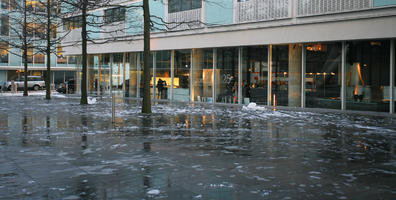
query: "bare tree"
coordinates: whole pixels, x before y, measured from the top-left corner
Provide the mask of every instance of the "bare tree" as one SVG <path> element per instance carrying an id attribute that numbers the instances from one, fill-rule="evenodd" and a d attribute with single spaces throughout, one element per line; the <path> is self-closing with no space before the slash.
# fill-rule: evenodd
<path id="1" fill-rule="evenodd" d="M 99 4 L 92 5 L 92 2 L 97 2 L 90 0 L 76 0 L 72 2 L 66 1 L 64 4 L 71 5 L 78 10 L 78 15 L 81 15 L 81 40 L 79 44 L 82 49 L 82 69 L 81 100 L 81 104 L 86 104 L 87 100 L 87 88 L 86 84 L 87 80 L 87 42 L 92 44 L 103 43 L 114 41 L 132 41 L 131 37 L 125 37 L 101 38 L 97 40 L 93 40 L 88 37 L 88 32 L 86 28 L 91 23 L 86 16 L 93 15 L 88 12 L 95 9 L 109 7 L 138 8 L 143 9 L 143 16 L 134 16 L 139 20 L 143 19 L 144 52 L 143 53 L 143 92 L 142 113 L 151 113 L 150 81 L 150 38 L 150 30 L 154 28 L 161 31 L 169 31 L 183 29 L 185 24 L 188 30 L 190 28 L 195 28 L 203 24 L 200 20 L 186 21 L 167 22 L 162 18 L 154 15 L 150 15 L 150 9 L 149 0 L 143 0 L 143 5 L 125 5 L 120 3 L 108 1 L 110 2 L 103 1 Z M 100 27 L 104 24 L 98 23 L 94 23 L 94 26 Z M 123 29 L 118 29 L 116 30 L 110 30 L 115 32 L 126 31 Z M 107 31 L 101 30 L 99 32 L 105 32 Z M 163 0 L 160 0 L 163 4 Z"/>
<path id="2" fill-rule="evenodd" d="M 67 42 L 67 45 L 77 45 L 81 46 L 81 63 L 82 67 L 81 88 L 81 97 L 80 104 L 88 104 L 87 78 L 88 74 L 88 68 L 87 59 L 88 61 L 87 46 L 88 42 L 93 43 L 102 43 L 109 42 L 106 40 L 99 41 L 90 37 L 91 33 L 97 34 L 101 33 L 105 33 L 121 31 L 120 29 L 113 30 L 107 31 L 102 30 L 101 27 L 105 25 L 104 16 L 99 15 L 95 15 L 92 11 L 101 8 L 106 8 L 123 7 L 116 4 L 112 4 L 112 0 L 76 0 L 72 1 L 66 0 L 61 0 L 62 4 L 62 9 L 72 10 L 69 12 L 63 12 L 63 16 L 78 17 L 78 22 L 81 29 L 81 38 L 77 41 Z M 93 27 L 98 29 L 96 30 L 88 30 L 87 27 Z"/>
<path id="3" fill-rule="evenodd" d="M 150 68 L 149 64 L 150 54 L 150 21 L 149 0 L 143 0 L 144 22 L 144 54 L 143 52 L 144 57 L 143 78 L 143 92 L 144 90 L 143 96 L 142 109 L 142 113 L 152 113 L 151 108 L 150 87 Z"/>
<path id="4" fill-rule="evenodd" d="M 34 43 L 32 35 L 33 31 L 33 27 L 28 23 L 31 22 L 33 17 L 33 13 L 31 11 L 31 6 L 27 4 L 26 0 L 20 1 L 13 1 L 7 6 L 8 10 L 7 12 L 3 12 L 3 15 L 8 16 L 9 24 L 13 25 L 8 27 L 8 33 L 11 37 L 0 37 L 0 40 L 5 46 L 0 47 L 12 54 L 17 56 L 21 56 L 24 66 L 24 89 L 23 96 L 28 96 L 28 83 L 27 85 L 28 77 L 28 52 Z M 19 53 L 10 51 L 10 48 L 21 49 L 22 55 Z"/>

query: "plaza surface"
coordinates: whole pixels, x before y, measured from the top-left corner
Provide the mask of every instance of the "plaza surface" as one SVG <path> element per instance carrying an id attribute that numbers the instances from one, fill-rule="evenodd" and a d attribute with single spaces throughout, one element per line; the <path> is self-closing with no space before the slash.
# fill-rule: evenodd
<path id="1" fill-rule="evenodd" d="M 81 106 L 77 97 L 57 95 L 47 102 L 41 94 L 29 97 L 9 96 L 0 96 L 0 199 L 211 199 L 232 200 L 281 199 L 396 199 L 396 119 L 385 116 L 369 116 L 336 112 L 320 112 L 272 110 L 256 106 L 249 107 L 174 103 L 158 103 L 153 106 L 153 114 L 140 114 L 140 101 L 120 98 L 116 101 L 116 122 L 111 124 L 111 98 L 90 99 L 91 105 Z"/>

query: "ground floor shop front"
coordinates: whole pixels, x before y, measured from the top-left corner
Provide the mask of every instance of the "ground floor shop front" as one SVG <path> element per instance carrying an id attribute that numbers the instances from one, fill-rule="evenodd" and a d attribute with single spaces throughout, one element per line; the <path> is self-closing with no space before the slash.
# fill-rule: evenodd
<path id="1" fill-rule="evenodd" d="M 384 112 L 394 112 L 394 105 L 396 90 L 394 86 L 395 74 L 395 43 L 393 39 L 383 39 L 379 40 L 365 40 L 330 42 L 264 45 L 233 47 L 156 51 L 151 53 L 150 65 L 151 69 L 151 95 L 153 99 L 165 99 L 174 101 L 195 102 L 246 104 L 253 102 L 263 105 L 273 105 L 295 107 L 324 108 Z M 121 91 L 125 96 L 134 97 L 142 97 L 143 85 L 142 77 L 143 59 L 142 52 L 124 52 L 120 53 L 89 55 L 88 64 L 88 87 L 90 92 L 105 95 L 113 91 Z M 77 79 L 81 79 L 81 73 L 77 73 Z"/>
<path id="2" fill-rule="evenodd" d="M 77 72 L 75 66 L 74 68 L 60 69 L 52 69 L 51 72 L 51 84 L 56 88 L 61 84 L 69 80 L 75 79 Z M 0 85 L 2 86 L 8 81 L 14 80 L 18 80 L 20 77 L 24 76 L 24 70 L 22 69 L 6 69 L 2 70 L 0 67 Z M 43 78 L 44 81 L 47 75 L 46 69 L 42 68 L 43 69 L 29 69 L 28 72 L 28 76 L 39 76 Z"/>

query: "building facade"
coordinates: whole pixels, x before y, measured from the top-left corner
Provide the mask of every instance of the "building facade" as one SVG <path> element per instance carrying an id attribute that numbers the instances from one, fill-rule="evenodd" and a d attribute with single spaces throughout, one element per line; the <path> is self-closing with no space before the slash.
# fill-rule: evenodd
<path id="1" fill-rule="evenodd" d="M 7 81 L 15 80 L 24 75 L 24 63 L 22 57 L 21 43 L 17 41 L 21 41 L 21 22 L 22 16 L 20 12 L 16 10 L 18 6 L 22 6 L 22 1 L 10 0 L 1 0 L 0 13 L 1 17 L 0 26 L 0 85 L 3 85 Z M 46 63 L 47 61 L 45 53 L 39 50 L 41 46 L 45 45 L 45 41 L 40 39 L 45 32 L 43 25 L 36 18 L 32 17 L 33 14 L 40 15 L 46 13 L 46 8 L 36 0 L 27 0 L 26 3 L 27 10 L 29 14 L 27 23 L 28 31 L 27 35 L 31 44 L 28 49 L 28 75 L 40 76 L 44 78 L 46 75 Z M 51 55 L 51 71 L 52 69 L 51 82 L 54 84 L 62 83 L 70 79 L 74 79 L 76 74 L 76 57 L 72 56 L 68 57 L 63 55 L 63 51 L 59 44 L 57 51 L 58 52 Z"/>
<path id="2" fill-rule="evenodd" d="M 264 105 L 273 105 L 294 107 L 325 108 L 345 110 L 357 110 L 395 113 L 395 71 L 396 1 L 392 0 L 219 0 L 215 1 L 175 0 L 156 1 L 150 0 L 150 13 L 155 16 L 151 37 L 151 94 L 154 99 L 164 99 L 175 101 L 244 104 L 252 102 Z M 132 5 L 141 5 L 141 1 L 124 1 L 125 7 L 96 10 L 95 14 L 104 16 L 105 25 L 99 28 L 87 28 L 91 30 L 101 29 L 93 32 L 91 37 L 101 41 L 111 38 L 120 38 L 106 43 L 89 44 L 88 49 L 89 57 L 88 82 L 89 92 L 107 94 L 111 91 L 121 91 L 129 97 L 142 97 L 142 56 L 143 44 L 142 9 Z M 78 56 L 81 51 L 80 47 L 65 45 L 65 55 Z M 81 30 L 74 28 L 64 44 L 77 41 Z M 124 31 L 110 32 L 116 26 Z"/>

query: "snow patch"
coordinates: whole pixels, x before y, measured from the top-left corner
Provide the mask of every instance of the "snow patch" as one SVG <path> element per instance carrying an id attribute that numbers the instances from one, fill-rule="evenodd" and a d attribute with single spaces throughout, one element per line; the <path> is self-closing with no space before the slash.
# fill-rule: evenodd
<path id="1" fill-rule="evenodd" d="M 152 189 L 148 191 L 147 194 L 150 195 L 156 195 L 160 194 L 160 190 L 156 189 Z"/>
<path id="2" fill-rule="evenodd" d="M 92 97 L 88 97 L 88 104 L 96 104 L 97 103 L 97 99 Z"/>
<path id="3" fill-rule="evenodd" d="M 268 110 L 266 108 L 261 106 L 257 106 L 257 104 L 255 103 L 250 103 L 246 106 L 243 106 L 242 110 L 253 110 L 260 111 L 264 111 Z"/>

